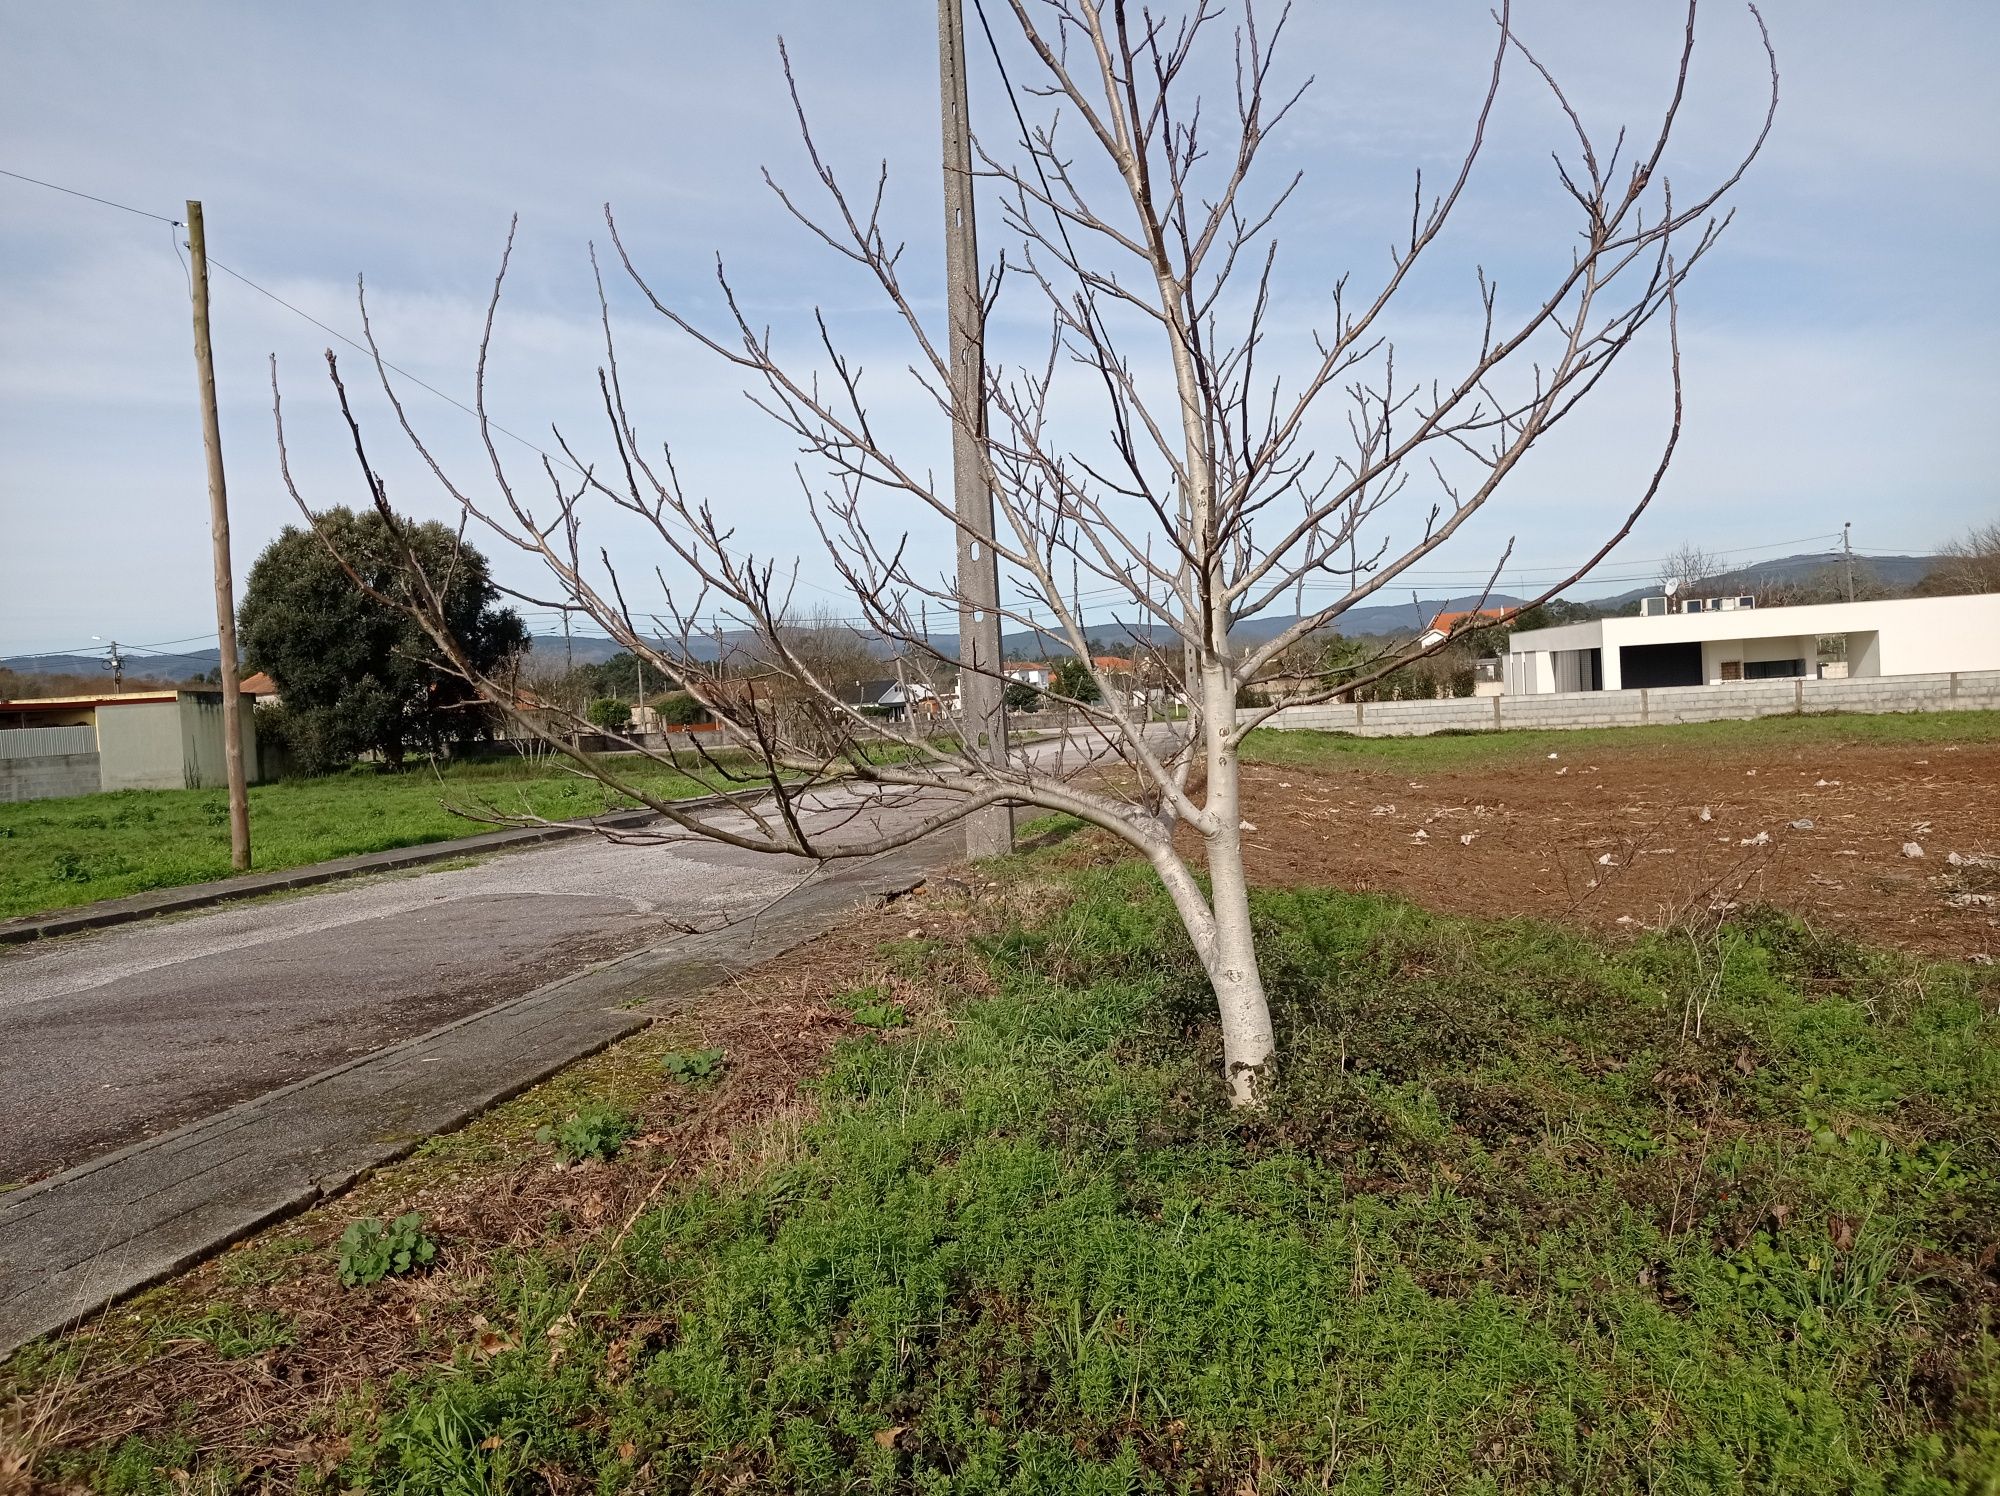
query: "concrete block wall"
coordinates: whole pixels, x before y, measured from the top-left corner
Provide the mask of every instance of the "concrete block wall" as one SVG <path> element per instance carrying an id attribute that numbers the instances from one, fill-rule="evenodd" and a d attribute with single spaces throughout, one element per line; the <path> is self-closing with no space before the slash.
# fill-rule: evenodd
<path id="1" fill-rule="evenodd" d="M 2000 670 L 1912 676 L 1780 680 L 1652 689 L 1318 705 L 1284 708 L 1264 724 L 1277 729 L 1344 732 L 1360 736 L 1424 735 L 1444 730 L 1555 729 L 1672 724 L 1839 711 L 1868 713 L 2000 709 Z"/>
<path id="2" fill-rule="evenodd" d="M 100 758 L 96 751 L 24 756 L 0 756 L 0 802 L 18 802 L 98 793 L 100 786 Z"/>

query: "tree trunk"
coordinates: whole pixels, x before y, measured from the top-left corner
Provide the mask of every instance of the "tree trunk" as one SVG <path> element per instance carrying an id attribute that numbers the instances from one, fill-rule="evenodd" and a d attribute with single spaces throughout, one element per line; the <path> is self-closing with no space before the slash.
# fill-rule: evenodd
<path id="1" fill-rule="evenodd" d="M 1235 1106 L 1258 1106 L 1276 1076 L 1275 1040 L 1252 933 L 1242 845 L 1242 831 L 1236 754 L 1230 750 L 1211 757 L 1208 808 L 1219 824 L 1206 841 L 1214 935 L 1204 964 L 1217 1000 L 1224 1041 L 1223 1070 Z"/>
<path id="2" fill-rule="evenodd" d="M 1203 961 L 1217 1000 L 1224 1042 L 1223 1071 L 1234 1105 L 1258 1107 L 1276 1076 L 1275 1040 L 1256 955 L 1243 860 L 1239 754 L 1230 741 L 1235 725 L 1235 682 L 1228 670 L 1212 665 L 1203 670 L 1207 784 L 1206 811 L 1211 821 L 1205 837 L 1213 925 Z"/>

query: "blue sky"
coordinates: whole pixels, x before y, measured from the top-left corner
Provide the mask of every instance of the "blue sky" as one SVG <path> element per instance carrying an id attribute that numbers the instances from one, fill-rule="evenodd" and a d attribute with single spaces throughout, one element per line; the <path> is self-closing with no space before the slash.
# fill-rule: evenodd
<path id="1" fill-rule="evenodd" d="M 777 67 L 775 37 L 787 37 L 827 155 L 850 174 L 892 165 L 888 210 L 933 319 L 939 254 L 934 34 L 926 4 L 657 0 L 654 4 L 38 5 L 9 0 L 0 69 L 0 166 L 178 218 L 185 197 L 204 200 L 213 255 L 326 323 L 353 332 L 353 276 L 366 273 L 378 331 L 393 361 L 465 398 L 480 316 L 510 213 L 523 222 L 488 386 L 496 419 L 546 445 L 552 422 L 590 438 L 598 348 L 587 250 L 607 198 L 654 286 L 699 314 L 714 310 L 713 256 L 723 254 L 751 309 L 796 348 L 816 305 L 870 370 L 886 422 L 920 463 L 944 460 L 947 435 L 897 373 L 911 355 L 866 285 L 788 220 L 757 174 L 807 181 Z M 1690 287 L 1683 310 L 1690 421 L 1677 467 L 1655 509 L 1604 570 L 1611 591 L 1684 538 L 1751 559 L 1852 522 L 1863 550 L 1921 550 L 1998 510 L 1990 453 L 2000 295 L 1989 272 L 2000 196 L 2000 114 L 1984 73 L 2000 47 L 2000 8 L 1978 4 L 1771 0 L 1784 94 L 1774 139 L 1735 199 L 1739 220 Z M 183 269 L 168 226 L 0 177 L 0 653 L 195 637 L 212 624 L 202 464 Z M 1417 167 L 1440 175 L 1460 149 L 1491 44 L 1484 1 L 1307 3 L 1299 5 L 1280 74 L 1316 82 L 1270 159 L 1307 177 L 1284 223 L 1280 321 L 1296 340 L 1342 269 L 1364 284 L 1381 273 Z M 733 517 L 746 548 L 802 558 L 808 584 L 833 582 L 809 541 L 788 442 L 743 400 L 735 380 L 612 283 L 628 385 L 645 434 L 672 441 L 688 482 Z M 293 511 L 277 480 L 266 358 L 279 357 L 296 471 L 315 504 L 360 499 L 318 359 L 326 334 L 225 276 L 217 276 L 214 327 L 239 576 Z M 1662 422 L 1656 342 L 1417 581 L 1428 594 L 1483 571 L 1510 535 L 1524 580 L 1586 555 L 1643 476 Z M 1471 199 L 1397 326 L 1414 369 L 1448 374 L 1476 262 L 1523 288 L 1569 244 L 1548 161 L 1562 124 L 1525 71 L 1516 70 Z M 1631 0 L 1519 0 L 1516 20 L 1594 124 L 1643 123 L 1669 83 L 1677 8 Z M 1676 170 L 1697 181 L 1747 138 L 1761 109 L 1761 53 L 1742 7 L 1709 2 Z M 402 506 L 442 514 L 440 498 L 378 423 L 374 454 Z M 410 410 L 454 464 L 475 463 L 470 420 L 416 390 Z M 975 52 L 975 128 L 996 145 L 1010 136 L 989 58 Z M 656 560 L 641 536 L 607 525 L 601 535 L 630 567 Z M 995 329 L 996 351 L 1026 351 L 1033 329 L 1006 309 Z M 928 525 L 913 553 L 942 566 L 951 537 Z M 499 556 L 500 575 L 532 589 L 535 570 Z"/>

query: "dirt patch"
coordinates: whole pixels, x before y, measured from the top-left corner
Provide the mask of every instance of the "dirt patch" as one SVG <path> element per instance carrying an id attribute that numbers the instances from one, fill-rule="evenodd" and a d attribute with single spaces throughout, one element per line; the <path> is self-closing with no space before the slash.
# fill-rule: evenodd
<path id="1" fill-rule="evenodd" d="M 1452 913 L 1576 918 L 1598 927 L 1657 923 L 1691 904 L 1767 903 L 1880 944 L 1953 958 L 2000 956 L 2000 749 L 1987 744 L 1886 746 L 1846 744 L 1748 750 L 1684 746 L 1561 751 L 1419 774 L 1376 768 L 1246 767 L 1244 801 L 1250 877 L 1265 886 L 1322 885 L 1393 892 Z M 1922 858 L 1904 856 L 1905 843 L 1922 848 Z"/>

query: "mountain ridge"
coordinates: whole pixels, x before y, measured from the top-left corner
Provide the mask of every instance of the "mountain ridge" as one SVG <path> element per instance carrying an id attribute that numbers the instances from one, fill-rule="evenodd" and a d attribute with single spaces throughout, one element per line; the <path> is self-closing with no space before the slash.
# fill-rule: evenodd
<path id="1" fill-rule="evenodd" d="M 1357 607 L 1342 616 L 1336 625 L 1343 636 L 1380 637 L 1416 633 L 1438 612 L 1476 607 L 1507 607 L 1528 600 L 1517 595 L 1497 592 L 1489 595 L 1463 594 Z M 1747 590 L 1811 576 L 1844 562 L 1841 553 L 1799 553 L 1754 563 L 1718 575 L 1702 583 L 1702 591 Z M 184 681 L 216 670 L 220 652 L 210 649 L 169 653 L 127 653 L 127 674 Z M 612 640 L 594 636 L 534 635 L 531 639 L 532 658 L 548 662 L 567 656 L 579 665 L 603 663 L 620 651 Z M 0 667 L 25 675 L 103 674 L 104 659 L 96 654 L 52 653 L 0 657 Z M 1855 558 L 1856 565 L 1893 592 L 1913 587 L 1938 558 L 1918 555 Z M 1167 635 L 1157 624 L 1134 631 L 1116 623 L 1086 625 L 1093 645 L 1112 653 L 1138 633 L 1140 642 L 1164 641 Z M 1291 624 L 1297 615 L 1266 615 L 1239 624 L 1235 636 L 1248 644 L 1264 641 Z M 1031 631 L 1021 630 L 1003 635 L 1003 650 L 1016 657 L 1059 652 Z M 1581 601 L 1599 609 L 1615 610 L 1662 591 L 1656 582 Z M 946 654 L 956 653 L 957 634 L 941 632 L 932 635 L 933 645 Z M 701 657 L 713 656 L 713 642 L 699 640 Z M 743 637 L 725 634 L 725 643 Z"/>

